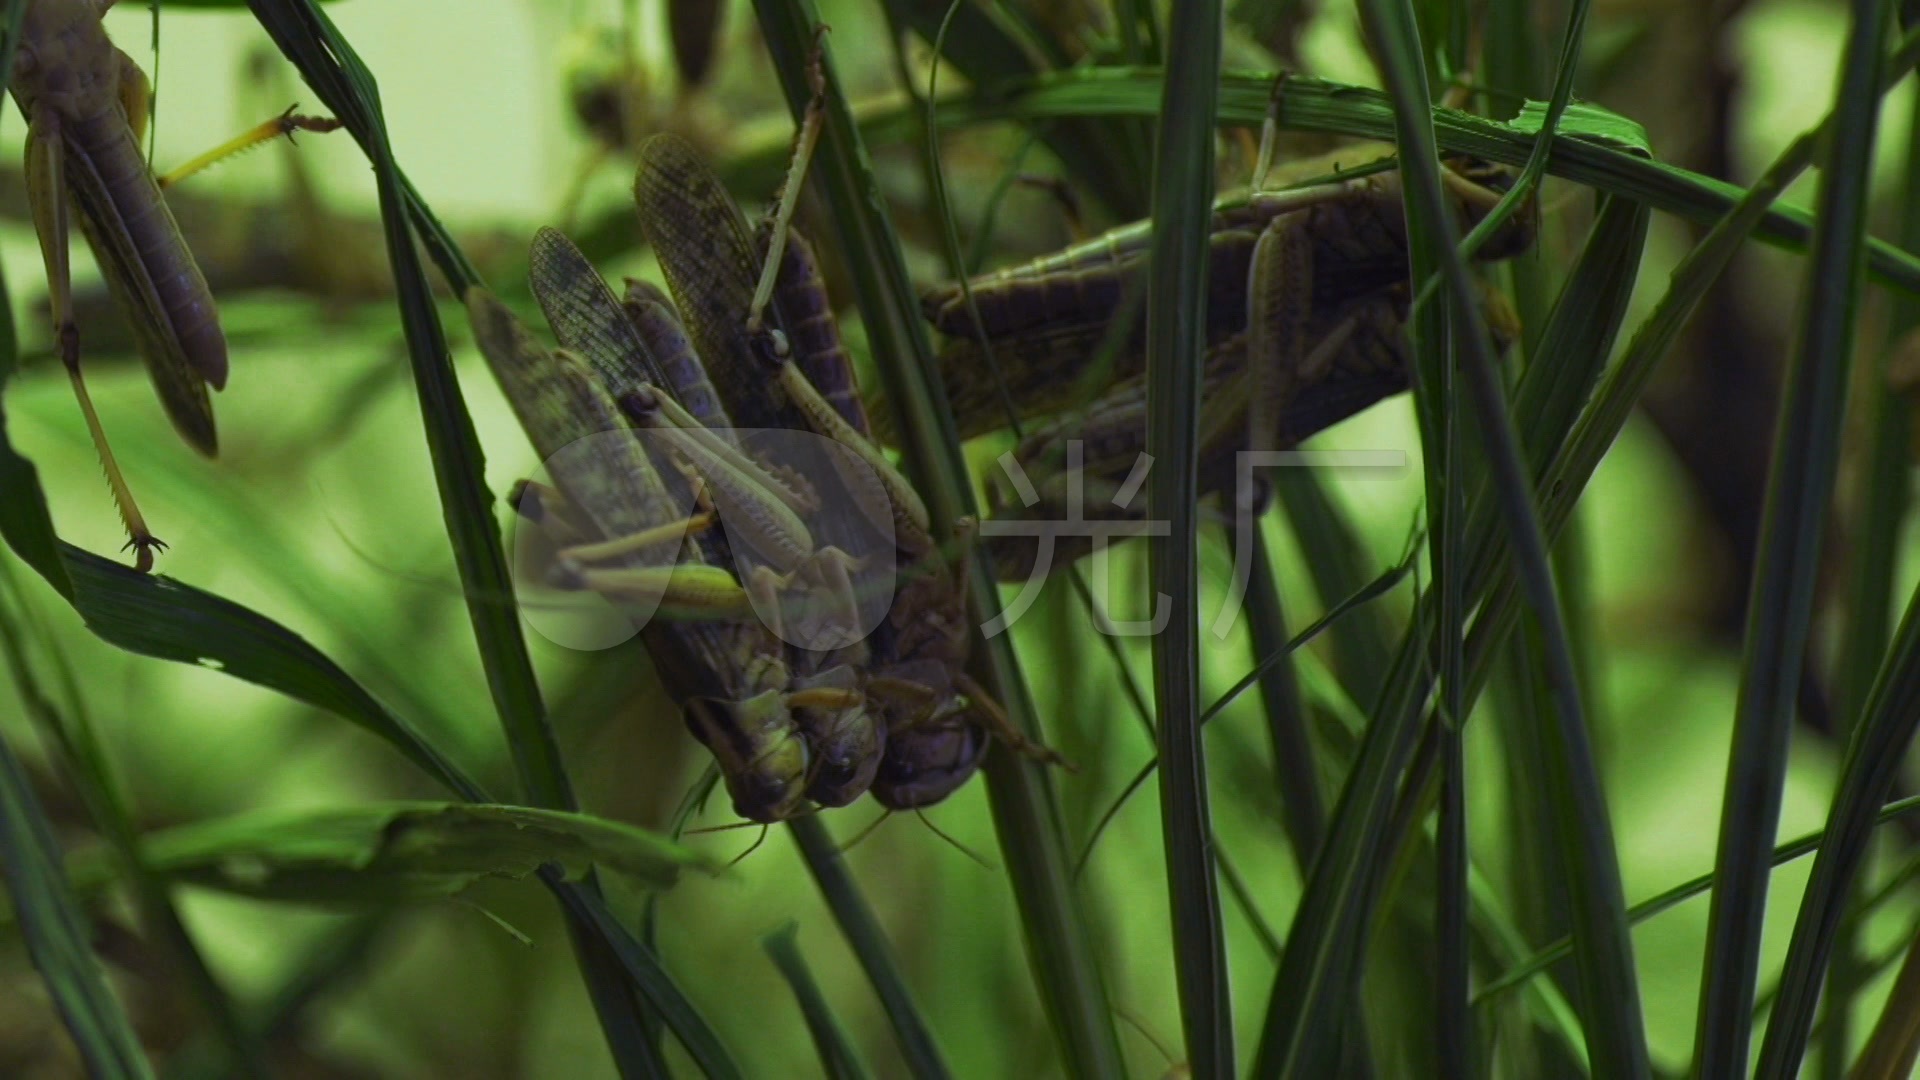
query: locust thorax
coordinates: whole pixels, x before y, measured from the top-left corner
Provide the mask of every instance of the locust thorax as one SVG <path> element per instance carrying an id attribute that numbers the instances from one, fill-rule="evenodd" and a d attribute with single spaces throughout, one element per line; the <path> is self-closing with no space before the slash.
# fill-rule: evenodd
<path id="1" fill-rule="evenodd" d="M 811 761 L 807 743 L 796 728 L 780 690 L 770 690 L 741 701 L 696 698 L 685 701 L 685 718 L 690 731 L 714 754 L 737 815 L 761 823 L 779 822 L 793 816 L 804 804 Z"/>
<path id="2" fill-rule="evenodd" d="M 30 0 L 24 17 L 10 87 L 27 110 L 38 100 L 70 119 L 118 102 L 119 75 L 132 64 L 109 42 L 93 4 L 82 0 Z"/>

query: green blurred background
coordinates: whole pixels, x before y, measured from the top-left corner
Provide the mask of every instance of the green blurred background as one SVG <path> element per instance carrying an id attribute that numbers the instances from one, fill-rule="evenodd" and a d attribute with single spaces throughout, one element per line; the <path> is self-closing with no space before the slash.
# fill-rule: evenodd
<path id="1" fill-rule="evenodd" d="M 499 790 L 512 783 L 453 568 L 384 270 L 366 161 L 343 135 L 262 148 L 187 184 L 176 205 L 220 298 L 234 358 L 230 386 L 216 398 L 222 455 L 203 462 L 173 436 L 104 306 L 83 327 L 96 401 L 148 519 L 171 546 L 159 569 L 289 625 Z M 1777 375 L 1790 338 L 1798 256 L 1756 248 L 1740 258 L 1590 488 L 1578 524 L 1592 576 L 1593 717 L 1630 902 L 1711 868 L 1737 674 L 1742 604 Z M 610 1075 L 601 1035 L 552 902 L 530 884 L 492 882 L 445 903 L 372 913 L 259 903 L 189 888 L 179 898 L 198 943 L 237 999 L 256 1002 L 321 961 L 339 964 L 273 1051 L 284 1076 L 506 1076 Z M 620 4 L 515 0 L 346 0 L 327 9 L 377 77 L 399 163 L 498 289 L 524 289 L 524 241 L 539 224 L 611 222 L 604 273 L 653 273 L 622 208 L 632 161 L 615 150 L 571 193 L 597 145 L 574 115 L 568 85 L 619 71 Z M 443 796 L 385 747 L 335 718 L 219 673 L 127 655 L 91 637 L 73 612 L 33 579 L 24 593 L 80 676 L 83 703 L 144 826 L 158 828 L 246 811 Z M 1618 1 L 1597 5 L 1579 94 L 1644 123 L 1660 157 L 1740 183 L 1824 111 L 1845 20 L 1841 4 L 1796 0 L 1709 5 Z M 1002 1075 L 1056 1067 L 979 781 L 927 813 L 949 841 L 904 814 L 881 823 L 848 855 L 957 1074 Z M 901 1069 L 883 1015 L 782 830 L 719 879 L 690 875 L 660 900 L 663 958 L 755 1076 L 815 1070 L 802 1017 L 757 939 L 788 919 L 837 1013 L 878 1075 Z M 569 769 L 590 812 L 660 828 L 707 761 L 664 699 L 637 642 L 585 653 L 529 634 Z M 1072 590 L 1054 586 L 1014 632 L 1048 738 L 1082 768 L 1055 778 L 1067 835 L 1081 845 L 1153 748 Z M 1080 884 L 1134 1074 L 1162 1074 L 1179 1034 L 1155 789 L 1147 784 L 1105 832 Z M 724 167 L 749 210 L 765 202 L 790 129 L 749 8 L 730 3 L 709 82 L 678 88 L 658 0 L 641 0 L 630 39 L 645 75 L 641 126 L 689 133 Z M 61 537 L 104 554 L 122 541 L 91 447 L 48 343 L 40 258 L 9 163 L 0 253 L 29 362 L 5 399 L 12 444 L 39 466 Z M 310 94 L 244 13 L 179 11 L 162 18 L 156 162 L 165 168 Z M 1285 928 L 1300 874 L 1280 831 L 1256 696 L 1244 695 L 1208 729 L 1217 833 L 1270 925 Z M 1690 1048 L 1707 911 L 1697 900 L 1644 924 L 1634 935 L 1655 1061 L 1680 1068 Z M 0 1073 L 65 1076 L 78 1069 L 23 950 L 0 944 Z M 130 926 L 124 902 L 98 910 L 112 979 L 156 1054 L 191 1040 L 190 1012 Z M 1417 469 L 1381 478 L 1331 480 L 1377 568 L 1395 561 L 1421 514 Z M 450 306 L 444 311 L 496 494 L 533 467 L 533 455 Z M 844 80 L 856 103 L 898 98 L 898 71 L 876 4 L 821 3 Z M 1291 66 L 1335 79 L 1374 84 L 1350 5 L 1305 3 Z M 905 145 L 874 145 L 921 283 L 941 276 L 917 161 Z M 1838 743 L 1798 728 L 1780 835 L 1818 828 L 1837 766 Z M 1227 924 L 1239 1027 L 1258 1024 L 1273 961 L 1247 917 L 1230 906 Z M 98 843 L 9 694 L 4 734 L 29 757 L 70 850 Z M 964 205 L 998 177 L 1020 137 L 988 127 L 951 140 L 947 161 Z M 1017 189 L 1002 217 L 1000 259 L 1038 252 L 1070 238 L 1047 197 Z M 1315 440 L 1323 448 L 1419 447 L 1406 398 L 1386 402 Z M 1552 273 L 1584 233 L 1589 200 L 1556 180 L 1541 243 L 1516 272 Z M 1495 885 L 1505 879 L 1508 809 L 1491 785 L 1472 803 L 1475 864 Z M 1291 536 L 1268 518 L 1290 620 L 1302 626 L 1319 612 Z M 1311 650 L 1300 671 L 1325 730 L 1359 722 Z M 1691 227 L 1657 215 L 1639 288 L 1658 290 Z M 1874 952 L 1903 943 L 1919 907 L 1910 891 L 1879 909 L 1866 940 Z M 125 4 L 107 20 L 116 41 L 152 71 L 146 12 Z M 1249 669 L 1243 638 L 1203 653 L 1213 694 Z M 1143 562 L 1116 558 L 1117 616 L 1143 615 Z M 724 861 L 755 843 L 747 829 L 698 834 L 692 844 Z M 881 811 L 867 801 L 825 816 L 843 842 L 864 831 Z M 1495 727 L 1470 727 L 1468 771 L 1498 769 Z M 1804 861 L 1775 875 L 1772 910 L 1791 913 L 1806 876 Z M 1417 927 L 1387 925 L 1374 949 L 1417 957 Z M 1222 581 L 1231 560 L 1217 531 L 1205 537 L 1205 580 Z M 1762 985 L 1784 952 L 1790 918 L 1770 919 Z M 1127 679 L 1150 683 L 1145 641 L 1123 641 Z M 1885 138 L 1905 132 L 1910 86 L 1888 97 Z M 1271 70 L 1271 57 L 1238 40 L 1227 66 Z M 23 130 L 10 110 L 0 160 L 18 162 Z M 1409 606 L 1405 587 L 1376 606 L 1397 625 Z M 1223 175 L 1246 167 L 1238 143 L 1222 139 Z M 1414 1068 L 1412 1050 L 1377 1061 L 1383 1076 Z M 1390 1008 L 1396 986 L 1382 975 L 1373 1008 Z M 222 287 L 225 281 L 280 280 L 278 289 Z M 719 799 L 696 825 L 730 822 Z M 98 282 L 90 257 L 75 256 L 81 282 Z M 984 468 L 1005 443 L 972 447 Z M 1881 155 L 1889 192 L 1900 154 Z M 924 44 L 908 51 L 924 88 Z M 1042 151 L 1025 170 L 1055 171 Z"/>

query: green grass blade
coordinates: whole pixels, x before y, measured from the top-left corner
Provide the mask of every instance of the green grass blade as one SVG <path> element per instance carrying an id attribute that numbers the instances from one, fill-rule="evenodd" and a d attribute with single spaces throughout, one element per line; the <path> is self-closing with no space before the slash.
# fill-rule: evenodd
<path id="1" fill-rule="evenodd" d="M 443 512 L 486 678 L 523 790 L 535 805 L 570 810 L 577 805 L 542 704 L 516 610 L 493 599 L 511 595 L 511 584 L 490 494 L 484 483 L 484 459 L 452 369 L 446 342 L 407 222 L 414 221 L 456 293 L 476 282 L 470 268 L 400 172 L 386 134 L 374 78 L 329 19 L 311 0 L 250 0 L 257 19 L 358 142 L 373 166 L 388 254 L 398 292 L 400 312 Z M 569 928 L 603 1029 L 623 1073 L 650 1075 L 657 1061 L 637 1002 L 626 991 L 622 974 L 668 982 L 663 972 L 639 970 L 616 955 L 620 942 L 608 940 L 599 948 L 590 927 L 577 921 Z M 716 1041 L 697 1024 L 674 1032 L 701 1045 L 704 1066 L 730 1068 Z M 598 905 L 597 887 L 589 879 L 570 900 L 586 906 Z M 616 925 L 598 933 L 625 935 Z M 558 882 L 550 870 L 542 875 L 552 884 Z"/>
<path id="2" fill-rule="evenodd" d="M 0 865 L 28 953 L 46 983 L 47 991 L 90 1075 L 105 1077 L 149 1077 L 152 1072 L 131 1023 L 111 990 L 91 949 L 87 921 L 69 894 L 57 843 L 23 766 L 6 740 L 0 738 Z"/>
<path id="3" fill-rule="evenodd" d="M 422 771 L 466 798 L 479 797 L 479 787 L 405 720 L 389 712 L 347 673 L 290 629 L 236 603 L 162 576 L 147 575 L 63 544 L 64 563 L 75 584 L 74 605 L 96 636 L 133 653 L 198 666 L 214 666 L 227 675 L 260 685 L 340 716 L 390 743 Z"/>
<path id="4" fill-rule="evenodd" d="M 378 801 L 314 810 L 254 812 L 176 827 L 146 836 L 144 848 L 153 871 L 196 885 L 259 898 L 316 902 L 384 903 L 429 900 L 455 895 L 483 877 L 524 879 L 549 863 L 577 881 L 595 865 L 647 890 L 670 888 L 685 868 L 716 870 L 704 856 L 655 834 L 624 823 L 583 814 L 494 804 Z"/>
<path id="5" fill-rule="evenodd" d="M 1148 449 L 1156 464 L 1148 483 L 1151 519 L 1166 522 L 1170 532 L 1150 551 L 1150 583 L 1159 631 L 1152 639 L 1162 824 L 1170 892 L 1175 972 L 1189 1063 L 1196 1077 L 1225 1077 L 1234 1073 L 1232 1019 L 1200 726 L 1196 460 L 1202 359 L 1205 348 L 1209 226 L 1214 187 L 1211 117 L 1216 107 L 1224 18 L 1217 0 L 1180 4 L 1170 25 L 1169 67 L 1157 136 L 1147 309 Z"/>
<path id="6" fill-rule="evenodd" d="M 798 924 L 790 922 L 779 929 L 762 937 L 761 944 L 788 984 L 802 1010 L 825 1076 L 832 1080 L 863 1080 L 868 1075 L 843 1027 L 838 1021 L 806 963 L 797 943 Z"/>
<path id="7" fill-rule="evenodd" d="M 1542 481 L 1543 505 L 1550 531 L 1564 523 L 1575 501 L 1627 418 L 1656 367 L 1656 363 L 1677 338 L 1690 315 L 1742 243 L 1764 217 L 1767 208 L 1811 162 L 1816 145 L 1835 121 L 1831 113 L 1819 127 L 1802 135 L 1783 151 L 1748 191 L 1733 212 L 1715 225 L 1674 269 L 1668 289 L 1635 334 L 1619 364 L 1610 373 Z M 1908 33 L 1894 54 L 1899 71 L 1910 65 L 1920 46 L 1920 33 Z M 1490 551 L 1475 571 L 1493 579 L 1497 557 Z M 1882 92 L 1890 86 L 1893 75 L 1890 71 L 1880 83 Z M 1486 636 L 1497 638 L 1497 627 Z M 1488 608 L 1500 602 L 1496 596 Z"/>
<path id="8" fill-rule="evenodd" d="M 1899 765 L 1920 724 L 1920 592 L 1915 593 L 1848 750 L 1845 766 L 1827 818 L 1828 824 L 1800 907 L 1781 980 L 1780 995 L 1771 1014 L 1755 1075 L 1788 1078 L 1798 1073 L 1827 964 L 1865 855 L 1879 806 L 1899 777 Z"/>
<path id="9" fill-rule="evenodd" d="M 1476 1006 L 1534 978 L 1551 965 L 1571 955 L 1571 942 L 1563 938 L 1515 963 L 1480 989 L 1475 999 Z M 1710 872 L 1689 879 L 1635 905 L 1629 911 L 1630 923 L 1637 925 L 1691 898 L 1712 891 L 1716 877 Z M 1826 830 L 1817 830 L 1777 846 L 1770 852 L 1771 865 L 1776 868 L 1815 852 L 1827 835 Z M 1889 803 L 1877 809 L 1871 821 L 1874 827 L 1885 825 L 1900 816 L 1920 811 L 1920 795 Z M 1870 902 L 1862 910 L 1876 906 Z"/>
<path id="10" fill-rule="evenodd" d="M 1537 778 L 1546 773 L 1544 734 L 1550 721 L 1535 634 L 1521 633 L 1510 637 L 1490 679 L 1489 692 L 1507 778 L 1503 841 L 1509 852 L 1505 894 L 1512 899 L 1526 942 L 1564 938 L 1571 923 L 1563 856 L 1555 841 L 1550 798 Z M 1536 1036 L 1549 1018 L 1536 1016 L 1532 1029 L 1511 1052 L 1532 1057 L 1525 1070 L 1535 1074 L 1569 1064 L 1551 1039 Z M 1578 995 L 1573 965 L 1563 961 L 1533 986 L 1569 996 Z M 1504 966 L 1511 966 L 1517 956 L 1509 955 Z M 1584 1033 L 1577 1044 L 1584 1055 Z"/>
<path id="11" fill-rule="evenodd" d="M 928 378 L 932 352 L 899 243 L 888 220 L 867 156 L 834 72 L 831 41 L 826 42 L 828 90 L 825 130 L 808 178 L 827 198 L 840 251 L 853 277 L 854 291 L 881 382 L 907 440 L 902 452 L 909 477 L 926 500 L 937 528 L 944 529 L 962 517 L 978 515 L 942 384 Z M 1118 1040 L 1085 918 L 1072 888 L 1066 843 L 1050 779 L 1044 768 L 1012 753 L 990 752 L 983 767 L 1001 853 L 1020 913 L 1037 988 L 1068 1068 L 1086 1075 L 1115 1075 L 1122 1071 Z M 805 48 L 816 24 L 810 5 L 763 0 L 756 6 L 790 103 L 805 99 Z M 1007 636 L 984 639 L 975 634 L 971 671 L 1023 731 L 1037 734 L 1032 703 Z M 993 575 L 976 549 L 970 596 L 974 618 L 983 622 L 999 610 Z"/>
<path id="12" fill-rule="evenodd" d="M 789 827 L 828 906 L 879 997 L 911 1075 L 920 1078 L 943 1078 L 952 1075 L 925 1019 L 912 997 L 877 918 L 859 891 L 831 833 L 817 817 L 802 817 L 789 822 Z M 809 1024 L 818 1042 L 820 1035 L 809 1009 Z M 828 1059 L 822 1046 L 823 1061 Z"/>
<path id="13" fill-rule="evenodd" d="M 1362 562 L 1364 546 L 1349 516 L 1312 469 L 1287 469 L 1274 478 L 1273 487 L 1324 607 L 1358 591 L 1374 576 Z M 1382 686 L 1392 659 L 1392 633 L 1385 612 L 1371 608 L 1357 611 L 1328 629 L 1329 647 L 1338 679 L 1364 708 L 1371 708 L 1373 694 Z"/>
<path id="14" fill-rule="evenodd" d="M 453 373 L 445 336 L 407 224 L 405 189 L 387 139 L 375 83 L 325 15 L 307 0 L 253 0 L 256 16 L 322 99 L 361 144 L 373 166 L 401 318 L 422 410 L 423 425 L 461 580 L 490 689 L 527 796 L 537 805 L 572 809 L 571 790 L 550 734 L 516 611 L 493 598 L 511 595 L 511 582 L 483 473 L 484 459 Z"/>
<path id="15" fill-rule="evenodd" d="M 1330 830 L 1289 933 L 1289 955 L 1271 998 L 1256 1073 L 1275 1073 L 1284 1039 L 1310 1037 L 1331 1023 L 1325 1010 L 1350 990 L 1357 975 L 1352 954 L 1359 927 L 1370 915 L 1373 898 L 1364 888 L 1374 865 L 1398 842 L 1387 833 L 1388 818 L 1397 796 L 1399 776 L 1414 756 L 1430 672 L 1428 657 L 1434 634 L 1430 603 L 1419 605 L 1412 629 L 1380 680 L 1377 703 L 1330 821 Z M 1527 403 L 1546 396 L 1533 386 L 1541 380 L 1571 372 L 1570 378 L 1590 380 L 1602 365 L 1629 290 L 1622 287 L 1612 308 L 1569 304 L 1557 313 L 1542 338 L 1554 341 L 1559 328 L 1599 314 L 1615 321 L 1569 343 L 1553 364 L 1536 365 L 1521 378 L 1522 415 L 1539 418 L 1542 430 L 1557 430 L 1556 440 L 1534 451 L 1544 458 L 1569 428 L 1580 399 L 1568 394 L 1562 415 L 1527 412 Z M 1496 578 L 1494 532 L 1490 515 L 1476 515 L 1469 528 L 1468 597 L 1483 593 Z M 1626 416 L 1624 407 L 1611 426 L 1591 433 L 1595 457 L 1561 487 L 1542 485 L 1570 505 Z M 1483 632 L 1484 613 L 1473 634 L 1484 640 L 1477 654 L 1469 641 L 1466 706 L 1487 662 L 1485 644 L 1505 630 L 1491 625 Z M 1591 243 L 1583 261 L 1621 259 L 1633 266 L 1637 245 L 1624 252 Z M 1594 235 L 1638 242 L 1639 230 L 1615 230 Z M 1542 508 L 1563 516 L 1548 521 L 1555 528 L 1564 518 L 1564 507 L 1550 500 Z M 1617 270 L 1594 271 L 1599 281 L 1621 281 Z M 1622 202 L 1614 212 L 1632 215 L 1636 209 Z"/>
<path id="16" fill-rule="evenodd" d="M 1302 874 L 1309 868 L 1324 831 L 1325 815 L 1314 749 L 1307 732 L 1305 704 L 1289 651 L 1285 617 L 1263 529 L 1251 530 L 1252 547 L 1245 555 L 1250 570 L 1246 598 L 1249 622 L 1249 638 L 1256 664 L 1264 657 L 1279 657 L 1270 664 L 1260 665 L 1259 684 L 1273 758 L 1277 791 L 1283 810 L 1283 822 Z M 1234 551 L 1236 561 L 1243 555 Z"/>
<path id="17" fill-rule="evenodd" d="M 261 1070 L 262 1048 L 241 1022 L 229 995 L 212 972 L 177 910 L 166 884 L 150 869 L 124 792 L 116 782 L 105 751 L 96 737 L 74 669 L 31 606 L 23 602 L 10 566 L 0 563 L 0 647 L 16 690 L 46 745 L 58 749 L 58 761 L 91 821 L 111 847 L 118 869 L 127 878 L 141 927 L 186 987 L 188 997 L 213 1031 L 223 1059 L 234 1069 Z M 28 640 L 56 671 L 72 715 L 65 714 L 42 686 L 27 655 Z"/>
<path id="18" fill-rule="evenodd" d="M 1841 642 L 1836 655 L 1834 678 L 1835 714 L 1853 731 L 1858 725 L 1890 637 L 1897 558 L 1911 499 L 1905 479 L 1912 435 L 1912 408 L 1899 394 L 1872 393 L 1865 467 L 1858 472 L 1852 504 L 1859 506 L 1858 521 L 1847 529 L 1855 539 L 1848 577 Z M 1851 1046 L 1851 1003 L 1867 982 L 1864 966 L 1869 951 L 1861 922 L 1844 923 L 1823 997 L 1822 1067 L 1825 1077 L 1843 1076 Z M 1909 119 L 1901 212 L 1901 244 L 1910 250 L 1920 246 L 1920 111 Z M 1904 296 L 1897 299 L 1871 384 L 1875 388 L 1890 386 L 1889 365 L 1903 336 L 1920 326 L 1920 300 Z"/>
<path id="19" fill-rule="evenodd" d="M 1861 1077 L 1888 1077 L 1909 1076 L 1913 1074 L 1916 1057 L 1920 1057 L 1920 936 L 1915 936 L 1908 945 L 1892 990 L 1854 1068 L 1853 1075 Z"/>
<path id="20" fill-rule="evenodd" d="M 1434 933 L 1438 958 L 1435 971 L 1436 1008 L 1434 1017 L 1437 1058 L 1442 1076 L 1465 1078 L 1481 1075 L 1469 1001 L 1470 990 L 1468 868 L 1468 834 L 1466 816 L 1466 770 L 1460 730 L 1443 725 L 1436 733 L 1441 742 L 1440 803 L 1438 809 L 1437 877 Z"/>
<path id="21" fill-rule="evenodd" d="M 930 45 L 938 39 L 941 59 L 990 95 L 999 87 L 1018 83 L 1047 71 L 1048 58 L 1037 55 L 1036 38 L 1017 34 L 1004 12 L 974 3 L 951 3 L 947 0 L 887 0 L 894 17 L 917 32 Z M 1143 158 L 1129 155 L 1141 149 L 1122 138 L 1115 138 L 1112 127 L 1092 118 L 1075 118 L 1043 130 L 1046 143 L 1084 188 L 1094 192 L 1113 212 L 1123 218 L 1140 216 L 1146 205 L 1146 191 L 1140 179 L 1147 175 Z M 1055 55 L 1050 62 L 1057 65 L 1066 58 Z"/>
<path id="22" fill-rule="evenodd" d="M 1407 180 L 1407 214 L 1414 280 L 1423 280 L 1437 267 L 1452 299 L 1453 329 L 1507 535 L 1517 552 L 1521 587 L 1540 630 L 1557 725 L 1547 735 L 1555 769 L 1551 777 L 1561 845 L 1567 853 L 1578 967 L 1584 993 L 1589 1051 L 1597 1071 L 1607 1076 L 1642 1077 L 1650 1074 L 1618 861 L 1609 819 L 1587 733 L 1585 713 L 1537 507 L 1487 333 L 1465 263 L 1453 246 L 1441 187 L 1418 43 L 1406 5 L 1375 0 L 1363 7 L 1397 111 L 1401 169 Z M 1547 123 L 1555 123 L 1569 83 L 1564 72 Z M 1568 38 L 1578 44 L 1577 21 Z"/>
<path id="23" fill-rule="evenodd" d="M 1857 304 L 1862 290 L 1868 178 L 1878 110 L 1876 98 L 1887 12 L 1879 0 L 1858 0 L 1843 57 L 1835 112 L 1848 120 L 1835 129 L 1821 175 L 1819 210 L 1807 270 L 1804 318 L 1785 385 L 1751 591 L 1742 680 L 1733 731 L 1716 867 L 1722 886 L 1714 892 L 1696 1036 L 1696 1067 L 1709 1076 L 1745 1072 L 1769 872 L 1766 857 L 1776 829 L 1787 761 L 1788 737 L 1811 620 L 1821 541 L 1835 482 Z M 1781 1006 L 1798 1030 L 1793 1045 L 1802 1045 L 1824 962 L 1806 987 L 1787 986 Z M 1798 1052 L 1768 1059 L 1774 1069 L 1797 1067 Z"/>
<path id="24" fill-rule="evenodd" d="M 1587 131 L 1590 113 L 1571 107 L 1560 127 L 1548 173 L 1612 194 L 1622 195 L 1693 222 L 1710 225 L 1731 210 L 1744 192 L 1735 185 L 1638 155 L 1647 148 L 1618 117 L 1596 119 Z M 1067 116 L 1153 115 L 1162 75 L 1154 70 L 1095 68 L 1041 79 L 988 100 L 956 101 L 942 106 L 942 125 L 1005 119 L 1041 122 Z M 1392 140 L 1394 108 L 1381 91 L 1323 80 L 1290 76 L 1278 117 L 1282 128 Z M 1443 108 L 1434 112 L 1435 134 L 1441 149 L 1523 167 L 1531 153 L 1541 117 L 1527 113 L 1507 124 Z M 1223 78 L 1217 123 L 1247 126 L 1262 122 L 1272 93 L 1271 76 L 1231 73 Z M 1920 257 L 1876 239 L 1868 241 L 1870 269 L 1876 278 L 1910 292 L 1920 292 Z M 1754 234 L 1769 243 L 1795 250 L 1804 249 L 1813 229 L 1810 215 L 1797 209 L 1781 208 L 1766 213 Z"/>

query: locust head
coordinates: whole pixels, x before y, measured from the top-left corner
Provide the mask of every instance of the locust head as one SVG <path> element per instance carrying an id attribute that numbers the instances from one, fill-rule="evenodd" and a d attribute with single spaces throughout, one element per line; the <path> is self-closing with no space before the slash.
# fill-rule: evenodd
<path id="1" fill-rule="evenodd" d="M 714 753 L 737 815 L 755 822 L 774 823 L 792 817 L 805 803 L 811 757 L 807 743 L 796 727 L 781 691 L 768 691 L 738 702 L 695 697 L 686 703 L 686 721 L 691 732 Z"/>
<path id="2" fill-rule="evenodd" d="M 896 664 L 883 675 L 868 679 L 868 698 L 883 703 L 889 736 L 871 790 L 877 802 L 891 810 L 908 810 L 937 803 L 965 784 L 977 769 L 991 742 L 987 730 L 970 720 L 971 702 L 953 686 L 944 666 L 935 660 Z"/>
<path id="3" fill-rule="evenodd" d="M 893 810 L 910 810 L 940 802 L 966 783 L 977 769 L 991 742 L 985 730 L 957 715 L 935 724 L 894 735 L 890 740 L 870 790 L 879 804 Z"/>
<path id="4" fill-rule="evenodd" d="M 839 665 L 813 677 L 796 681 L 787 701 L 811 750 L 811 770 L 805 790 L 806 797 L 826 808 L 850 804 L 869 789 L 879 767 L 887 740 L 885 726 L 868 710 L 853 668 Z"/>

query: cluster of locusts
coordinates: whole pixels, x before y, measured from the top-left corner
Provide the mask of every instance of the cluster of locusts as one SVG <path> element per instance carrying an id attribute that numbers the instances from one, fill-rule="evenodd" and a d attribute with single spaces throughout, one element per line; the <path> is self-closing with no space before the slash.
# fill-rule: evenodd
<path id="1" fill-rule="evenodd" d="M 807 243 L 776 220 L 755 232 L 712 172 L 686 142 L 662 134 L 643 144 L 633 193 L 643 232 L 658 257 L 673 296 L 634 280 L 619 299 L 564 234 L 545 228 L 532 244 L 531 286 L 561 349 L 541 347 L 489 293 L 476 289 L 466 297 L 477 339 L 554 481 L 552 487 L 521 484 L 515 506 L 562 539 L 559 567 L 567 580 L 646 611 L 641 635 L 695 735 L 713 752 L 738 814 L 761 823 L 782 820 L 813 806 L 842 806 L 869 791 L 888 808 L 914 808 L 940 800 L 968 780 L 988 748 L 990 733 L 1042 758 L 1053 755 L 1019 735 L 998 705 L 964 671 L 970 637 L 962 569 L 932 534 L 920 496 L 877 449 Z M 790 206 L 820 116 L 811 109 L 786 196 Z"/>
<path id="2" fill-rule="evenodd" d="M 994 737 L 1045 761 L 1059 758 L 1022 735 L 965 669 L 972 634 L 964 581 L 969 536 L 935 537 L 920 497 L 877 447 L 892 433 L 884 402 L 863 403 L 808 244 L 786 224 L 821 119 L 817 99 L 804 124 L 780 215 L 755 230 L 689 143 L 660 134 L 640 147 L 634 203 L 672 294 L 633 280 L 619 298 L 563 233 L 543 228 L 533 240 L 530 283 L 560 348 L 542 345 L 494 295 L 476 287 L 465 298 L 477 341 L 544 463 L 552 485 L 522 483 L 511 502 L 556 543 L 555 578 L 638 611 L 642 638 L 693 732 L 714 754 L 738 814 L 764 823 L 871 794 L 889 809 L 917 808 L 943 799 L 971 777 Z M 1365 168 L 1286 191 L 1257 190 L 1214 213 L 1200 456 L 1203 480 L 1224 489 L 1239 450 L 1283 448 L 1407 386 L 1410 282 L 1397 172 Z M 70 200 L 138 337 L 161 398 L 190 443 L 210 453 L 214 442 L 206 386 L 223 384 L 227 358 L 210 297 L 137 150 L 147 83 L 98 27 L 107 0 L 34 0 L 11 86 L 30 122 L 28 161 L 62 352 L 143 570 L 158 544 L 139 517 L 86 397 L 66 286 L 66 209 Z M 962 436 L 1033 419 L 1014 456 L 1034 483 L 1011 518 L 1056 515 L 1063 492 L 1119 488 L 1144 446 L 1147 402 L 1140 328 L 1147 231 L 1138 225 L 977 281 L 928 293 L 926 316 L 952 339 L 939 364 Z M 1447 192 L 1463 227 L 1480 220 L 1510 180 L 1503 169 L 1462 158 L 1447 162 Z M 1510 256 L 1532 242 L 1530 211 L 1482 246 L 1481 258 Z M 1034 573 L 1034 546 L 1000 543 L 994 564 L 1013 579 Z M 327 124 L 286 116 L 242 141 Z M 1489 322 L 1509 335 L 1512 321 L 1489 291 Z M 1101 500 L 1098 514 L 1138 517 L 1139 508 Z"/>

